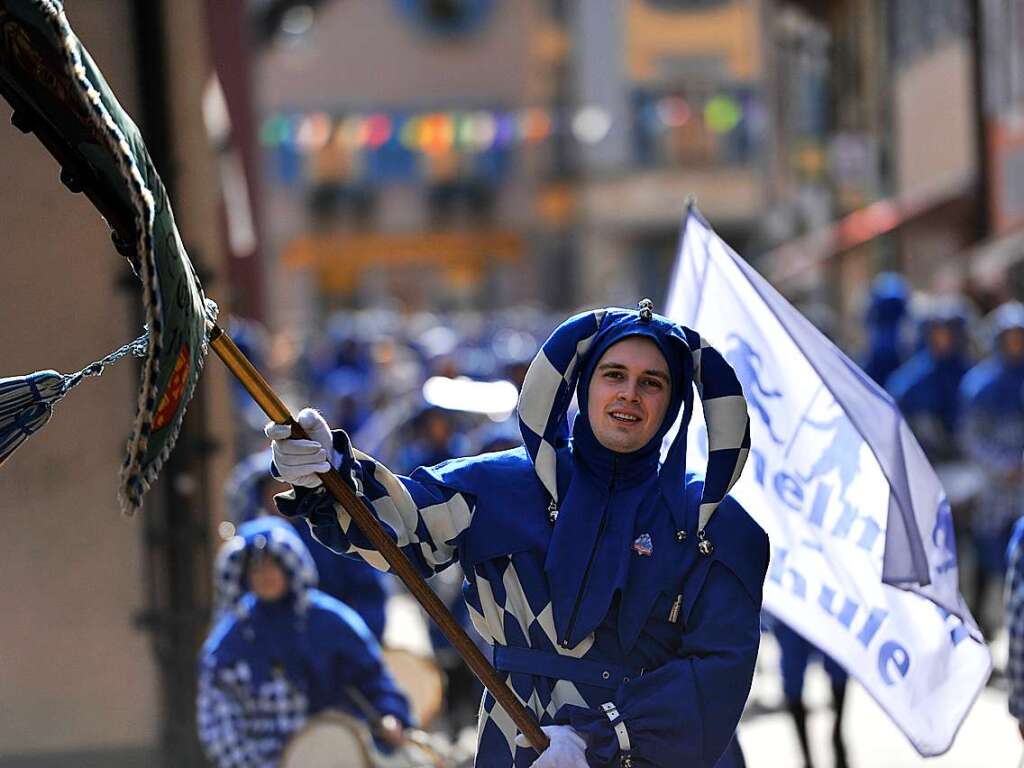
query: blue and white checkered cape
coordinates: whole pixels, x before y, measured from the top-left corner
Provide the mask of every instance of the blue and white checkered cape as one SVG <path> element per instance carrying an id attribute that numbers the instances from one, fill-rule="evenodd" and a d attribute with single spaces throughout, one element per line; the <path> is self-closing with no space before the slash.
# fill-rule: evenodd
<path id="1" fill-rule="evenodd" d="M 592 766 L 619 766 L 624 748 L 635 766 L 714 766 L 730 742 L 749 691 L 758 647 L 761 589 L 768 562 L 768 539 L 737 503 L 727 496 L 707 528 L 716 548 L 712 557 L 702 557 L 689 541 L 676 541 L 674 524 L 652 506 L 640 515 L 636 524 L 652 537 L 652 555 L 635 557 L 663 584 L 652 606 L 635 606 L 628 591 L 617 600 L 603 623 L 573 648 L 562 648 L 557 641 L 544 562 L 552 532 L 547 513 L 548 497 L 523 449 L 454 460 L 401 477 L 351 447 L 339 431 L 334 447 L 348 458 L 343 468 L 387 531 L 426 578 L 458 560 L 467 576 L 464 593 L 474 627 L 493 648 L 495 667 L 542 724 L 570 723 L 589 740 L 588 760 Z M 306 516 L 316 537 L 335 551 L 359 555 L 381 570 L 387 564 L 327 493 L 298 488 L 277 498 L 282 513 Z M 494 768 L 530 766 L 537 754 L 514 745 L 517 728 L 488 692 L 483 699 L 478 727 L 477 767 Z M 641 625 L 634 646 L 623 648 L 618 637 L 619 612 L 639 610 Z M 688 526 L 695 528 L 703 483 L 694 479 L 686 485 Z"/>

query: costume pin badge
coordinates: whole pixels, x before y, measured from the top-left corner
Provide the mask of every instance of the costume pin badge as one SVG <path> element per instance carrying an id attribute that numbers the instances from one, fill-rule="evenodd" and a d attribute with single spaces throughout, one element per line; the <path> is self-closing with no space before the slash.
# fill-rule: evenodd
<path id="1" fill-rule="evenodd" d="M 651 556 L 653 553 L 653 544 L 652 539 L 649 533 L 643 533 L 634 541 L 632 549 L 640 556 Z"/>

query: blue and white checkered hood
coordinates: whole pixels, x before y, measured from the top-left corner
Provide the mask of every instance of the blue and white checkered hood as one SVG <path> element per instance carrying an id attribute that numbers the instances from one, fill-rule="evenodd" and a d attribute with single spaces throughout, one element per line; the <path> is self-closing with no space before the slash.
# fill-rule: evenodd
<path id="1" fill-rule="evenodd" d="M 606 347 L 609 337 L 620 339 L 634 334 L 652 337 L 663 351 L 676 356 L 669 366 L 685 373 L 681 388 L 674 391 L 682 393 L 683 422 L 661 468 L 662 486 L 673 502 L 682 498 L 685 463 L 686 432 L 692 411 L 692 382 L 700 395 L 709 434 L 709 459 L 699 514 L 698 537 L 702 538 L 703 532 L 719 504 L 738 479 L 750 449 L 749 422 L 745 398 L 736 375 L 723 357 L 694 331 L 657 314 L 623 309 L 605 309 L 579 314 L 567 320 L 553 332 L 531 364 L 520 395 L 518 413 L 523 439 L 539 478 L 556 506 L 560 503 L 556 469 L 556 451 L 568 443 L 570 432 L 567 413 L 575 388 L 593 350 Z M 680 532 L 684 532 L 681 504 L 671 503 Z"/>
<path id="2" fill-rule="evenodd" d="M 214 605 L 214 617 L 221 617 L 226 611 L 239 610 L 242 596 L 248 591 L 246 578 L 249 561 L 256 550 L 261 549 L 274 556 L 285 572 L 289 585 L 290 597 L 294 600 L 296 611 L 303 611 L 308 602 L 309 591 L 317 586 L 318 576 L 315 564 L 306 546 L 285 520 L 273 517 L 260 517 L 239 526 L 236 534 L 223 545 L 218 553 L 215 564 Z"/>

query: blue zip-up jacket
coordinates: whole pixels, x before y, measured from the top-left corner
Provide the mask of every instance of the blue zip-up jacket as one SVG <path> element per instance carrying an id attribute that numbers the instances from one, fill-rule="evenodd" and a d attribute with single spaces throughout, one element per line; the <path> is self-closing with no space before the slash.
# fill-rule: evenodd
<path id="1" fill-rule="evenodd" d="M 962 379 L 970 368 L 970 362 L 966 355 L 955 353 L 943 358 L 936 357 L 929 349 L 922 349 L 892 374 L 885 385 L 932 462 L 953 461 L 960 457 L 956 436 L 959 425 L 960 407 L 959 389 Z"/>
<path id="2" fill-rule="evenodd" d="M 587 760 L 591 766 L 618 766 L 624 746 L 633 766 L 693 767 L 734 766 L 732 739 L 751 684 L 758 646 L 761 591 L 768 561 L 768 539 L 737 502 L 727 497 L 707 527 L 716 549 L 711 557 L 701 557 L 691 541 L 677 541 L 675 524 L 657 503 L 641 504 L 633 533 L 651 546 L 649 555 L 636 550 L 629 560 L 630 575 L 599 626 L 570 648 L 562 647 L 556 634 L 545 564 L 553 529 L 547 514 L 548 498 L 524 449 L 453 460 L 402 478 L 350 446 L 344 433 L 338 431 L 334 448 L 346 459 L 342 468 L 394 539 L 426 577 L 459 560 L 467 577 L 464 593 L 475 628 L 493 646 L 495 665 L 542 724 L 569 723 L 588 740 Z M 334 551 L 358 554 L 382 570 L 387 563 L 323 490 L 298 489 L 276 497 L 282 513 L 308 517 L 316 537 Z M 484 699 L 478 731 L 477 767 L 530 766 L 537 753 L 514 745 L 516 727 L 488 692 Z M 686 487 L 689 529 L 695 529 L 702 482 L 691 478 Z"/>

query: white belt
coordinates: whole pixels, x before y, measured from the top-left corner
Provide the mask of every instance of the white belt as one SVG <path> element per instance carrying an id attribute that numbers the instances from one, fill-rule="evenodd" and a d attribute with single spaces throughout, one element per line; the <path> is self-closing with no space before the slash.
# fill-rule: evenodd
<path id="1" fill-rule="evenodd" d="M 620 719 L 620 714 L 615 704 L 611 702 L 607 702 L 600 706 L 612 724 L 616 734 L 621 754 L 620 760 L 622 768 L 632 768 L 631 755 L 631 745 L 627 729 L 624 722 Z"/>

